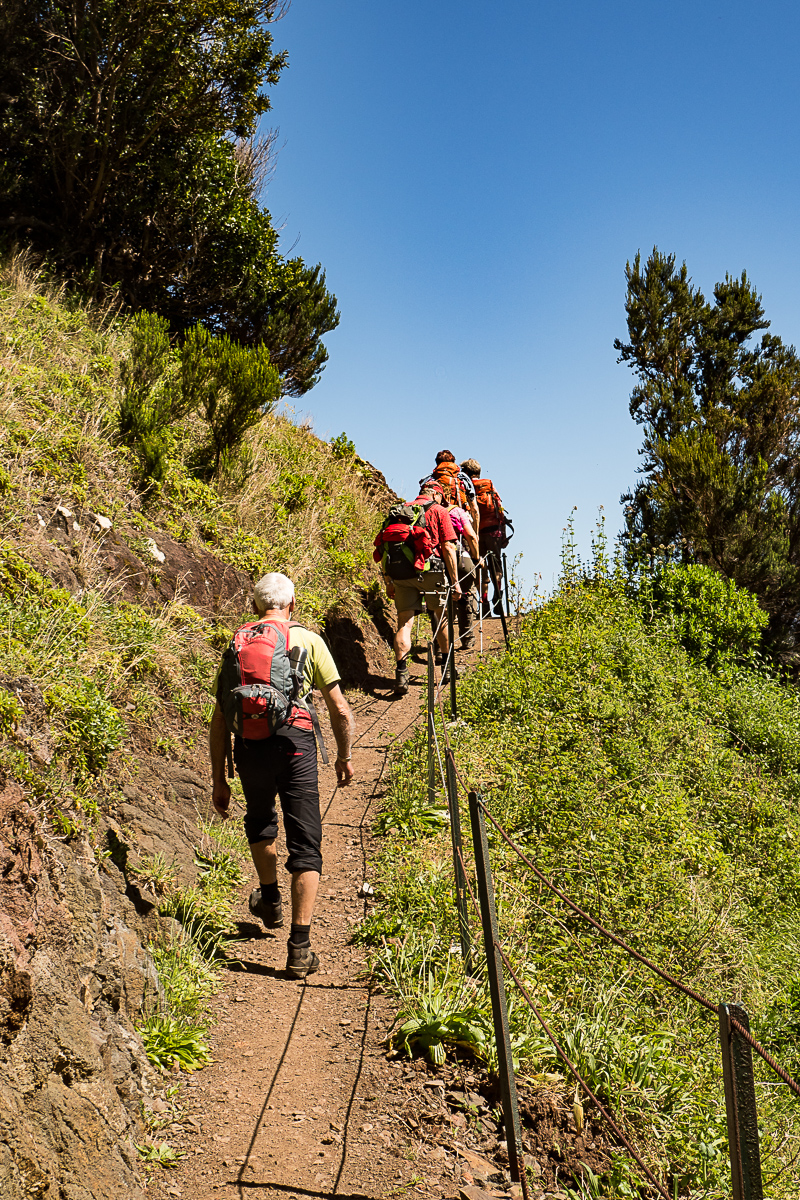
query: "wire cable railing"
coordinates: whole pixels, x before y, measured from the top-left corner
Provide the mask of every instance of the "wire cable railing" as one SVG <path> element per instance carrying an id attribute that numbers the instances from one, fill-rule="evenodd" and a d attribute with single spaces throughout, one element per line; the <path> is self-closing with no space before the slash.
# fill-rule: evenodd
<path id="1" fill-rule="evenodd" d="M 580 1073 L 554 1035 L 550 1027 L 532 998 L 526 986 L 513 967 L 499 941 L 495 941 L 495 945 L 508 972 L 559 1056 L 573 1075 L 586 1094 L 595 1104 L 599 1113 L 628 1152 L 659 1193 L 667 1200 L 671 1198 L 643 1160 L 617 1123 Z M 479 905 L 469 881 L 468 872 L 460 850 L 457 855 L 466 879 L 466 887 L 476 913 L 480 919 L 480 910 Z"/>
<path id="2" fill-rule="evenodd" d="M 561 1059 L 621 1145 L 632 1158 L 657 1194 L 667 1200 L 673 1200 L 663 1183 L 659 1181 L 616 1119 L 593 1091 L 560 1044 L 501 943 L 496 917 L 486 821 L 537 880 L 598 934 L 684 996 L 717 1017 L 719 1025 L 734 1200 L 763 1200 L 754 1081 L 750 1051 L 754 1051 L 793 1093 L 800 1098 L 800 1086 L 750 1031 L 746 1010 L 733 1003 L 716 1004 L 653 961 L 600 922 L 551 880 L 493 815 L 476 788 L 470 786 L 459 769 L 449 732 L 441 682 L 436 687 L 433 642 L 428 645 L 428 735 L 429 799 L 434 800 L 438 776 L 447 795 L 452 837 L 456 900 L 465 972 L 471 972 L 472 954 L 467 896 L 482 922 L 497 1047 L 504 1119 L 512 1177 L 520 1181 L 525 1198 L 528 1194 L 502 976 L 505 969 Z M 470 873 L 463 855 L 459 792 L 466 796 L 469 805 L 478 896 L 470 883 Z M 452 604 L 448 587 L 449 646 L 442 670 L 451 665 L 451 722 L 457 714 L 455 682 L 453 677 L 454 651 Z M 444 756 L 439 741 L 436 714 L 440 716 Z M 506 1045 L 505 1066 L 500 1050 Z M 510 644 L 504 622 L 506 646 Z"/>

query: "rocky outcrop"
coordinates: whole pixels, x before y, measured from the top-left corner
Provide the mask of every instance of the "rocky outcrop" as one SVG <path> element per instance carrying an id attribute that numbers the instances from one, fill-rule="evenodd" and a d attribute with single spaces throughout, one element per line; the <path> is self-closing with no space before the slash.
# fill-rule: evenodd
<path id="1" fill-rule="evenodd" d="M 47 841 L 36 814 L 15 784 L 3 782 L 0 791 L 0 1194 L 4 1200 L 112 1200 L 144 1197 L 134 1142 L 141 1137 L 140 1104 L 159 1090 L 159 1081 L 150 1068 L 133 1025 L 147 997 L 158 991 L 157 973 L 144 947 L 145 921 L 128 895 L 124 875 L 110 856 L 98 858 L 84 841 L 68 845 Z"/>

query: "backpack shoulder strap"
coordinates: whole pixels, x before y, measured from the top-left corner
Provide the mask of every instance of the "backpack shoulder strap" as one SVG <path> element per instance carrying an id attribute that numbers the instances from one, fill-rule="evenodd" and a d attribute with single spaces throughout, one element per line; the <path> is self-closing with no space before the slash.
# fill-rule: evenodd
<path id="1" fill-rule="evenodd" d="M 292 698 L 294 702 L 308 711 L 324 764 L 328 765 L 329 759 L 322 733 L 317 712 L 311 694 L 311 689 L 304 693 L 301 692 L 308 652 L 306 647 L 295 646 L 288 652 L 295 686 L 295 693 Z M 305 629 L 300 622 L 291 621 L 287 623 L 290 629 L 295 628 Z"/>

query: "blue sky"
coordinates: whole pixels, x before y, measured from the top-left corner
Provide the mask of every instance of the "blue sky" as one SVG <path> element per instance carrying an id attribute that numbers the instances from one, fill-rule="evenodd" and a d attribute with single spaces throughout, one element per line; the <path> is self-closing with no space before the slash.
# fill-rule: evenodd
<path id="1" fill-rule="evenodd" d="M 533 0 L 460 1 L 294 0 L 288 15 L 274 27 L 276 46 L 287 49 L 291 63 L 275 89 L 266 124 L 279 127 L 280 158 L 264 199 L 282 233 L 282 246 L 324 266 L 343 313 L 340 328 L 326 339 L 331 358 L 320 383 L 300 403 L 322 437 L 345 431 L 401 494 L 408 495 L 441 447 L 480 459 L 514 518 L 523 577 L 549 588 L 557 574 L 561 531 L 574 504 L 582 549 L 601 504 L 613 533 L 620 527 L 619 494 L 635 480 L 640 432 L 628 416 L 629 371 L 616 363 L 613 338 L 624 335 L 625 260 L 654 246 L 675 253 L 706 293 L 727 272 L 746 270 L 763 296 L 772 331 L 797 342 L 800 259 L 797 56 L 800 6 L 783 2 L 566 0 L 548 6 Z"/>

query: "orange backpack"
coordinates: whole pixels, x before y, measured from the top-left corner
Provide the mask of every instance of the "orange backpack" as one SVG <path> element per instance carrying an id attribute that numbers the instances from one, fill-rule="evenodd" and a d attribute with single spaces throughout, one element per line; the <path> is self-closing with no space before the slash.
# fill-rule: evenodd
<path id="1" fill-rule="evenodd" d="M 434 480 L 442 487 L 445 505 L 455 505 L 462 508 L 466 506 L 467 496 L 463 482 L 459 477 L 461 468 L 456 462 L 442 462 L 436 466 L 430 478 Z"/>
<path id="2" fill-rule="evenodd" d="M 499 495 L 495 490 L 490 479 L 476 479 L 472 480 L 475 490 L 481 530 L 494 528 L 504 523 L 504 511 Z"/>

